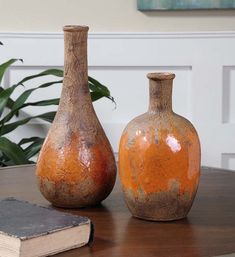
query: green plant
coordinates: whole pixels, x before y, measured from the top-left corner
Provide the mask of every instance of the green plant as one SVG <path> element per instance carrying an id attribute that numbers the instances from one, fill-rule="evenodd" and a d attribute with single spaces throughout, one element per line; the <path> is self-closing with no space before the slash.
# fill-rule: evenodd
<path id="1" fill-rule="evenodd" d="M 61 84 L 63 81 L 63 70 L 57 69 L 49 69 L 34 75 L 26 77 L 14 85 L 8 85 L 2 86 L 3 77 L 8 68 L 17 61 L 23 61 L 20 59 L 11 59 L 0 65 L 0 166 L 5 166 L 27 164 L 34 162 L 30 159 L 33 157 L 40 151 L 44 138 L 37 137 L 25 138 L 22 139 L 18 142 L 13 142 L 5 136 L 19 127 L 24 125 L 33 119 L 40 119 L 51 123 L 53 120 L 56 113 L 55 111 L 43 113 L 35 116 L 29 116 L 25 118 L 19 118 L 19 115 L 25 107 L 32 106 L 36 106 L 40 107 L 45 106 L 58 105 L 59 101 L 59 98 L 49 99 L 33 102 L 29 102 L 28 99 L 34 91 L 49 87 L 56 84 Z M 113 98 L 110 94 L 108 88 L 93 78 L 89 77 L 88 80 L 92 101 L 95 101 L 103 97 L 107 98 L 114 102 Z M 48 76 L 48 74 L 60 79 L 47 82 L 33 88 L 26 90 L 15 99 L 12 99 L 11 96 L 16 88 L 20 86 L 24 86 L 24 82 L 29 82 L 34 79 L 40 77 Z M 11 120 L 16 117 L 18 118 L 15 122 Z M 1 41 L 0 45 L 2 45 Z"/>

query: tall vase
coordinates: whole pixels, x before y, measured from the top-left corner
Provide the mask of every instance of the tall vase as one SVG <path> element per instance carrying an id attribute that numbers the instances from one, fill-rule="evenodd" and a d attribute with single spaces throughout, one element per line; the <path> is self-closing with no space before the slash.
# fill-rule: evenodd
<path id="1" fill-rule="evenodd" d="M 97 205 L 109 195 L 114 185 L 116 176 L 116 166 L 112 148 L 94 111 L 88 86 L 87 57 L 87 41 L 88 27 L 82 26 L 64 26 L 64 33 L 65 53 L 64 74 L 63 87 L 60 101 L 57 113 L 40 153 L 37 164 L 36 174 L 40 190 L 46 199 L 56 206 L 70 208 L 83 207 Z"/>
<path id="2" fill-rule="evenodd" d="M 119 152 L 119 169 L 125 200 L 133 216 L 149 220 L 164 221 L 181 219 L 187 215 L 191 207 L 198 187 L 200 172 L 200 145 L 198 135 L 192 124 L 186 119 L 176 114 L 172 110 L 172 85 L 175 75 L 171 73 L 151 73 L 147 75 L 150 81 L 150 100 L 148 112 L 145 113 L 132 120 L 127 126 L 124 131 L 121 138 Z"/>

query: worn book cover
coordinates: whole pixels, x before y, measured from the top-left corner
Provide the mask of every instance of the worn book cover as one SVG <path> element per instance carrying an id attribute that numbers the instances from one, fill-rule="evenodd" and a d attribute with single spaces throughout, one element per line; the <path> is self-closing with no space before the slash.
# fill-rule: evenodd
<path id="1" fill-rule="evenodd" d="M 92 223 L 88 218 L 70 214 L 63 213 L 54 209 L 39 206 L 12 198 L 8 198 L 0 201 L 0 256 L 9 257 L 28 257 L 45 256 L 52 255 L 67 250 L 83 246 L 83 245 L 87 244 L 92 236 Z"/>

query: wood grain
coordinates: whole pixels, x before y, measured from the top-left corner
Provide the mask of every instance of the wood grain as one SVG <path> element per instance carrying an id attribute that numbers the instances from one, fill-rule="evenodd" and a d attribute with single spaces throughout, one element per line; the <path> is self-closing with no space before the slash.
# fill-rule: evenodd
<path id="1" fill-rule="evenodd" d="M 93 245 L 59 254 L 58 257 L 96 256 L 103 257 L 127 257 L 131 256 L 140 257 L 154 257 L 158 256 L 163 257 L 167 256 L 172 257 L 187 257 L 216 256 L 235 253 L 235 173 L 216 169 L 203 168 L 199 190 L 193 206 L 187 218 L 174 222 L 153 222 L 140 220 L 132 217 L 123 200 L 118 180 L 111 195 L 105 200 L 101 206 L 95 208 L 75 210 L 59 210 L 76 214 L 88 216 L 94 222 L 95 228 L 95 239 Z M 0 169 L 0 198 L 12 196 L 45 206 L 50 205 L 41 195 L 37 188 L 36 181 L 34 174 L 35 166 L 24 166 L 16 168 Z"/>

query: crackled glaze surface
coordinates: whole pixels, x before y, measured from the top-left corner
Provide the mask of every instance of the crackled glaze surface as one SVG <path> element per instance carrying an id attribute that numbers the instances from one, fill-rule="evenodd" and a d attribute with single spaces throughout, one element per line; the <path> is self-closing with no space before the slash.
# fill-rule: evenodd
<path id="1" fill-rule="evenodd" d="M 63 89 L 57 114 L 42 148 L 38 159 L 36 173 L 40 190 L 46 199 L 50 201 L 55 206 L 72 208 L 89 206 L 98 204 L 110 194 L 114 185 L 116 176 L 116 164 L 111 146 L 97 118 L 92 104 L 88 86 L 87 61 L 87 35 L 88 27 L 72 26 L 67 26 L 64 28 L 65 34 L 65 61 Z"/>
<path id="2" fill-rule="evenodd" d="M 170 220 L 179 219 L 185 217 L 189 211 L 194 199 L 198 186 L 200 171 L 200 145 L 197 133 L 191 123 L 184 118 L 172 112 L 171 104 L 172 82 L 175 74 L 157 73 L 148 74 L 150 81 L 150 103 L 148 112 L 136 118 L 129 123 L 124 131 L 120 141 L 119 158 L 119 170 L 126 202 L 133 215 L 144 219 L 155 220 Z"/>

